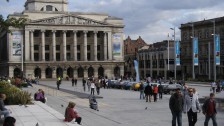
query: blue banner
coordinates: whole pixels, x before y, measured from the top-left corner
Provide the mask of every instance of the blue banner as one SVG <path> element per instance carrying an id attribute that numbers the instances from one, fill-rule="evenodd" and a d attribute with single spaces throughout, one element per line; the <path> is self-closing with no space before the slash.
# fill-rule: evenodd
<path id="1" fill-rule="evenodd" d="M 216 61 L 216 65 L 220 65 L 220 35 L 215 35 L 215 50 L 216 48 L 215 52 L 216 58 L 215 57 Z"/>
<path id="2" fill-rule="evenodd" d="M 136 82 L 140 82 L 139 73 L 138 61 L 136 60 L 134 60 L 135 69 L 136 73 Z"/>
<path id="3" fill-rule="evenodd" d="M 175 43 L 176 57 L 176 65 L 179 66 L 180 66 L 180 43 L 181 42 L 177 41 Z"/>
<path id="4" fill-rule="evenodd" d="M 197 66 L 198 66 L 198 39 L 199 38 L 195 37 L 193 39 L 193 50 L 194 56 L 193 54 L 194 61 L 194 65 Z"/>

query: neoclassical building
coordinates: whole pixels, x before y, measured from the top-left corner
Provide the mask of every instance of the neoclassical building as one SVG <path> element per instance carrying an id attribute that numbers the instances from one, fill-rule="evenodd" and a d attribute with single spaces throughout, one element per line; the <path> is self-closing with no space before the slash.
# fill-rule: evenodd
<path id="1" fill-rule="evenodd" d="M 22 74 L 27 77 L 52 78 L 59 76 L 65 77 L 65 76 L 81 78 L 92 76 L 96 77 L 101 76 L 107 76 L 110 78 L 119 76 L 124 74 L 123 42 L 124 30 L 123 32 L 124 26 L 123 19 L 107 15 L 109 14 L 95 13 L 67 12 L 68 4 L 67 0 L 27 0 L 25 3 L 25 10 L 21 13 L 10 14 L 7 18 L 20 18 L 20 17 L 28 19 L 26 25 L 20 29 L 11 27 L 9 28 L 12 33 L 8 33 L 2 30 L 0 32 L 0 74 L 12 77 L 21 75 Z"/>

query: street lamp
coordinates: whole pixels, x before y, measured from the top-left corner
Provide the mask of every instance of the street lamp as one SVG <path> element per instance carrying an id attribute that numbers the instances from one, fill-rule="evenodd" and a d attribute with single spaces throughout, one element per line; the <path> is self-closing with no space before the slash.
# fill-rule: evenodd
<path id="1" fill-rule="evenodd" d="M 174 36 L 173 34 L 174 40 L 174 57 L 175 55 L 174 60 L 174 77 L 176 81 L 176 51 L 175 38 L 175 27 L 173 28 L 169 28 L 174 31 Z"/>
<path id="2" fill-rule="evenodd" d="M 215 37 L 216 33 L 215 35 L 215 19 L 210 21 L 213 23 L 213 35 L 212 33 L 213 37 L 214 41 L 213 39 L 214 43 L 213 44 L 214 47 L 213 54 L 214 52 L 213 56 L 214 62 L 213 63 L 214 77 L 214 81 L 216 81 L 216 50 Z"/>
<path id="3" fill-rule="evenodd" d="M 189 25 L 192 27 L 192 37 L 191 35 L 192 41 L 192 79 L 195 79 L 195 75 L 194 66 L 194 24 L 193 23 Z"/>

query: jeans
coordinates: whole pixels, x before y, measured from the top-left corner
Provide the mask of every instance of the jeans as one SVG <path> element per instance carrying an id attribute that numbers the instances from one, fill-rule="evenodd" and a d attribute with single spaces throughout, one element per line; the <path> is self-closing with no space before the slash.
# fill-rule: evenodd
<path id="1" fill-rule="evenodd" d="M 217 126 L 216 118 L 216 114 L 215 114 L 211 116 L 207 115 L 205 115 L 205 119 L 204 126 L 208 126 L 208 123 L 210 119 L 211 118 L 213 122 L 213 126 Z"/>
<path id="2" fill-rule="evenodd" d="M 172 112 L 172 126 L 176 126 L 176 121 L 177 119 L 178 126 L 182 126 L 182 111 L 178 112 Z"/>
<path id="3" fill-rule="evenodd" d="M 197 121 L 197 112 L 193 112 L 191 108 L 187 113 L 188 118 L 189 126 L 195 126 L 195 125 Z"/>
<path id="4" fill-rule="evenodd" d="M 145 96 L 146 100 L 147 103 L 148 101 L 151 102 L 151 95 L 146 94 Z"/>
<path id="5" fill-rule="evenodd" d="M 9 110 L 8 110 L 5 108 L 4 107 L 2 112 L 1 110 L 1 114 L 4 115 L 4 118 L 8 117 L 10 113 Z"/>
<path id="6" fill-rule="evenodd" d="M 93 88 L 91 88 L 91 95 L 95 95 L 94 94 L 95 89 Z"/>
<path id="7" fill-rule="evenodd" d="M 144 93 L 144 91 L 142 90 L 140 90 L 140 99 L 143 98 L 144 99 L 145 98 Z"/>

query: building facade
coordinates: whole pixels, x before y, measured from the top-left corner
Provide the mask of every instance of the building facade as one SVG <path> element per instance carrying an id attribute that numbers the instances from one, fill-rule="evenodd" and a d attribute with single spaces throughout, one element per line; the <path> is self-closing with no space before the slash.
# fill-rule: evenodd
<path id="1" fill-rule="evenodd" d="M 172 40 L 170 41 L 169 39 L 169 48 L 168 45 L 168 40 L 165 40 L 165 41 L 154 43 L 150 45 L 144 47 L 138 50 L 139 70 L 140 76 L 143 80 L 143 78 L 150 77 L 154 79 L 161 78 L 167 79 L 174 78 L 174 69 L 175 71 L 174 64 L 174 59 L 175 55 L 174 50 L 174 41 Z M 177 79 L 180 78 L 181 78 L 181 70 L 180 66 L 178 66 L 176 67 Z M 169 60 L 169 64 L 168 62 Z"/>
<path id="2" fill-rule="evenodd" d="M 1 52 L 0 61 L 1 59 L 0 68 L 0 75 L 7 75 L 11 77 L 18 76 L 22 74 L 27 77 L 51 78 L 55 78 L 58 76 L 64 77 L 66 76 L 80 78 L 93 76 L 95 77 L 102 76 L 106 76 L 110 78 L 122 75 L 124 75 L 124 61 L 123 46 L 124 26 L 123 19 L 109 16 L 108 14 L 96 13 L 68 12 L 68 4 L 67 0 L 27 0 L 25 4 L 25 10 L 21 13 L 15 13 L 8 16 L 8 18 L 20 18 L 20 17 L 28 19 L 28 20 L 24 27 L 20 29 L 11 27 L 9 28 L 12 32 L 12 34 L 5 31 L 0 32 L 1 41 L 0 44 Z"/>
<path id="3" fill-rule="evenodd" d="M 187 24 L 181 24 L 180 31 L 181 29 L 181 54 L 182 70 L 184 74 L 185 72 L 185 78 L 193 78 L 193 51 L 192 49 L 193 37 L 197 37 L 198 39 L 198 65 L 194 66 L 194 70 L 195 78 L 205 80 L 214 80 L 214 38 L 213 33 L 214 35 L 214 29 L 216 35 L 220 35 L 220 65 L 216 65 L 216 78 L 219 79 L 223 79 L 224 77 L 224 22 L 224 17 L 219 17 L 221 18 L 216 18 L 212 19 L 199 21 L 195 22 L 185 23 Z"/>
<path id="4" fill-rule="evenodd" d="M 123 74 L 127 77 L 135 76 L 134 61 L 134 59 L 137 59 L 138 48 L 139 49 L 142 47 L 147 45 L 145 41 L 139 36 L 140 37 L 136 40 L 132 40 L 129 35 L 128 37 L 125 41 L 124 39 L 124 58 L 125 62 L 124 71 L 125 74 Z"/>

